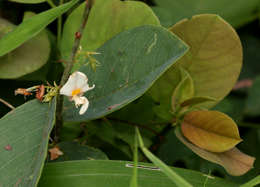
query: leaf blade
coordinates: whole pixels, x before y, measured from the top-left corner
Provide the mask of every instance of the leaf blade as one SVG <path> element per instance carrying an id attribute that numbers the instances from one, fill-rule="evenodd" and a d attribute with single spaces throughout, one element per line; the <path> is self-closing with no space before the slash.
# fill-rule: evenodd
<path id="1" fill-rule="evenodd" d="M 185 137 L 194 144 L 203 149 L 213 152 L 223 152 L 228 150 L 232 148 L 237 144 L 242 141 L 240 138 L 238 129 L 236 123 L 229 117 L 223 113 L 216 111 L 192 111 L 185 115 L 183 121 L 181 125 L 181 129 Z"/>
<path id="2" fill-rule="evenodd" d="M 235 176 L 239 176 L 244 174 L 253 168 L 253 163 L 254 165 L 255 158 L 245 154 L 241 152 L 236 148 L 234 148 L 228 151 L 220 153 L 214 153 L 200 148 L 189 142 L 182 134 L 180 129 L 176 127 L 175 132 L 175 133 L 178 139 L 190 149 L 195 153 L 201 157 L 209 161 L 220 165 L 231 175 Z"/>
<path id="3" fill-rule="evenodd" d="M 53 99 L 50 107 L 46 104 L 41 103 L 37 100 L 30 101 L 10 112 L 0 120 L 1 127 L 0 130 L 1 134 L 0 135 L 1 139 L 0 144 L 1 147 L 11 146 L 9 150 L 6 149 L 1 151 L 0 158 L 1 165 L 0 170 L 4 174 L 0 176 L 1 185 L 11 186 L 15 184 L 18 184 L 22 186 L 35 186 L 38 182 L 42 170 L 45 157 L 47 152 L 47 148 L 49 137 L 51 130 L 54 125 L 54 121 L 56 104 L 56 99 Z M 19 166 L 20 170 L 17 170 L 17 166 Z M 8 166 L 8 170 L 4 169 Z M 40 132 L 41 136 L 38 136 Z"/>
<path id="4" fill-rule="evenodd" d="M 124 106 L 143 94 L 154 82 L 159 76 L 163 73 L 178 59 L 187 51 L 188 47 L 181 41 L 162 27 L 148 25 L 134 28 L 123 32 L 107 42 L 98 51 L 100 54 L 95 57 L 101 64 L 95 73 L 90 67 L 82 66 L 79 71 L 84 72 L 92 83 L 96 85 L 95 89 L 88 92 L 89 96 L 90 105 L 88 110 L 85 114 L 80 116 L 74 106 L 69 101 L 65 102 L 65 108 L 64 119 L 68 121 L 86 121 L 99 118 L 116 110 Z M 149 51 L 151 44 L 153 48 Z M 152 45 L 155 41 L 156 45 Z"/>
<path id="5" fill-rule="evenodd" d="M 68 10 L 79 1 L 77 0 L 73 0 L 69 2 L 60 6 L 44 12 L 32 17 L 25 20 L 15 29 L 11 32 L 4 36 L 0 41 L 0 56 L 2 56 L 13 50 L 18 47 L 26 41 L 37 35 L 40 31 L 42 31 L 45 27 L 59 16 Z"/>

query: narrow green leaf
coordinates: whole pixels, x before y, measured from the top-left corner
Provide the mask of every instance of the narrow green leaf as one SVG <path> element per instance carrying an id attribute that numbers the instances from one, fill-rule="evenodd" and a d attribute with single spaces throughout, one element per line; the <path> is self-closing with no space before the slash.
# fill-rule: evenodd
<path id="1" fill-rule="evenodd" d="M 86 187 L 86 185 L 89 187 L 123 187 L 128 186 L 132 176 L 133 168 L 128 164 L 132 164 L 132 162 L 122 161 L 115 161 L 89 160 L 87 161 L 74 161 L 51 163 L 45 165 L 38 187 Z M 157 169 L 154 165 L 146 163 L 139 163 L 138 176 L 138 182 L 140 186 L 145 187 L 177 187 L 164 173 Z M 239 185 L 217 177 L 209 177 L 203 173 L 198 172 L 184 169 L 176 168 L 172 168 L 175 172 L 182 176 L 188 181 L 195 186 L 199 187 L 203 186 L 205 180 L 208 178 L 207 185 L 209 187 L 221 187 L 225 186 L 232 187 L 236 187 Z"/>
<path id="2" fill-rule="evenodd" d="M 105 43 L 102 47 L 97 50 L 100 54 L 95 57 L 101 63 L 100 64 L 95 73 L 90 66 L 82 66 L 79 71 L 83 72 L 89 77 L 90 85 L 95 84 L 95 88 L 87 93 L 90 104 L 88 110 L 84 115 L 80 115 L 72 102 L 65 102 L 64 113 L 65 111 L 64 119 L 67 121 L 86 121 L 96 119 L 101 117 L 121 108 L 142 95 L 169 67 L 185 54 L 188 48 L 185 44 L 174 35 L 173 35 L 167 30 L 158 26 L 147 25 L 138 27 L 122 32 L 110 40 Z"/>
<path id="3" fill-rule="evenodd" d="M 41 31 L 50 23 L 56 19 L 59 16 L 70 9 L 70 8 L 78 2 L 78 0 L 73 0 L 61 6 L 60 6 L 41 13 L 25 20 L 17 27 L 11 32 L 10 32 L 3 37 L 0 41 L 0 56 L 2 56 L 6 54 L 14 49 L 18 47 L 26 41 L 30 39 L 35 36 Z"/>
<path id="4" fill-rule="evenodd" d="M 0 186 L 9 186 L 32 187 L 36 186 L 38 182 L 47 152 L 47 147 L 49 139 L 50 133 L 53 127 L 55 119 L 56 99 L 53 99 L 50 104 L 44 103 L 46 104 L 41 103 L 37 100 L 30 101 L 10 112 L 0 120 L 0 152 L 1 150 L 0 159 Z"/>
<path id="5" fill-rule="evenodd" d="M 252 187 L 257 185 L 260 184 L 260 175 L 258 175 L 258 176 L 244 184 L 239 187 Z"/>
<path id="6" fill-rule="evenodd" d="M 8 79 L 17 78 L 27 74 L 35 71 L 42 67 L 48 61 L 51 49 L 50 42 L 46 30 L 44 30 L 14 50 L 4 56 L 0 57 L 0 78 L 4 79 Z M 6 20 L 0 18 L 0 38 L 4 36 L 7 33 L 16 28 L 16 26 Z M 34 13 L 29 12 L 25 12 L 25 17 L 29 16 Z"/>
<path id="7" fill-rule="evenodd" d="M 148 150 L 144 145 L 142 138 L 138 129 L 137 128 L 137 133 L 139 141 L 140 148 L 141 148 L 143 152 L 149 159 L 151 161 L 165 173 L 177 186 L 184 187 L 192 187 L 192 185 L 183 178 L 180 176 L 169 167 L 165 164 Z"/>

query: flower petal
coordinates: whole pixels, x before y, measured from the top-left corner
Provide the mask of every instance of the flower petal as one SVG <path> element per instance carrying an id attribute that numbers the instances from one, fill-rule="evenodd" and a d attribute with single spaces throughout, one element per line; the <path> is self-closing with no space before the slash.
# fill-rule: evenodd
<path id="1" fill-rule="evenodd" d="M 68 80 L 65 84 L 60 90 L 60 94 L 68 96 L 72 96 L 73 89 L 74 91 L 77 87 L 76 88 L 77 78 L 78 80 L 77 75 L 77 73 L 76 72 L 71 75 L 70 76 Z"/>
<path id="2" fill-rule="evenodd" d="M 72 97 L 72 99 L 75 103 L 75 106 L 78 107 L 79 105 L 83 105 L 85 103 L 85 99 L 87 99 L 83 96 L 84 97 L 80 97 L 76 95 Z"/>
<path id="3" fill-rule="evenodd" d="M 81 89 L 83 93 L 84 92 L 91 90 L 95 88 L 95 87 L 94 83 L 90 88 L 89 85 L 90 84 L 88 84 L 84 85 Z"/>
<path id="4" fill-rule="evenodd" d="M 83 97 L 85 101 L 81 108 L 79 112 L 80 115 L 84 114 L 88 108 L 89 104 L 89 102 L 87 98 L 85 97 Z"/>
<path id="5" fill-rule="evenodd" d="M 86 75 L 83 73 L 78 71 L 73 73 L 74 75 L 75 73 L 76 80 L 77 80 L 75 84 L 76 86 L 76 88 L 81 88 L 81 89 L 86 85 L 88 85 L 88 79 Z"/>

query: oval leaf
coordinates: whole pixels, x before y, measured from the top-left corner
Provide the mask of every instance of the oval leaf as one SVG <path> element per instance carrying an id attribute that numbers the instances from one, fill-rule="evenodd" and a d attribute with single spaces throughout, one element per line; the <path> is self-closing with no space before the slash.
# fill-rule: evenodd
<path id="1" fill-rule="evenodd" d="M 177 62 L 188 71 L 194 81 L 195 91 L 195 96 L 209 96 L 220 100 L 226 96 L 230 92 L 238 78 L 242 64 L 242 48 L 240 40 L 234 29 L 220 17 L 216 15 L 205 14 L 194 16 L 191 20 L 186 19 L 179 22 L 169 29 L 187 43 L 191 48 L 187 54 Z"/>
<path id="2" fill-rule="evenodd" d="M 38 182 L 44 162 L 46 155 L 49 138 L 50 133 L 54 125 L 56 105 L 56 99 L 53 99 L 50 105 L 41 103 L 37 100 L 30 101 L 10 112 L 0 120 L 0 146 L 1 150 L 0 159 L 0 186 L 19 186 L 23 187 L 36 186 Z"/>
<path id="3" fill-rule="evenodd" d="M 106 41 L 110 39 L 117 34 L 125 30 L 139 26 L 144 25 L 160 25 L 159 19 L 155 16 L 153 12 L 148 6 L 141 2 L 131 1 L 109 0 L 95 0 L 94 6 L 91 10 L 87 24 L 81 38 L 81 45 L 83 51 L 94 51 L 98 48 L 102 46 Z M 63 35 L 61 43 L 61 50 L 62 58 L 67 59 L 70 55 L 73 45 L 76 32 L 80 26 L 83 13 L 85 5 L 83 4 L 73 11 L 65 22 Z M 87 62 L 84 60 L 80 61 L 74 65 L 74 70 L 79 69 L 80 66 Z"/>
<path id="4" fill-rule="evenodd" d="M 49 57 L 50 51 L 50 44 L 47 33 L 43 31 L 19 47 L 4 56 L 0 57 L 0 78 L 5 79 L 17 78 L 29 73 L 35 71 L 44 65 L 47 61 Z M 3 19 L 0 18 L 0 38 L 2 38 L 6 33 L 12 31 L 16 26 Z"/>
<path id="5" fill-rule="evenodd" d="M 183 42 L 164 28 L 156 26 L 149 26 L 147 25 L 128 30 L 119 34 L 115 37 L 104 44 L 98 51 L 100 54 L 95 57 L 101 64 L 94 73 L 90 66 L 82 66 L 79 71 L 84 72 L 92 83 L 96 85 L 95 89 L 88 92 L 90 104 L 88 111 L 83 115 L 79 115 L 74 105 L 70 102 L 65 103 L 65 114 L 64 119 L 68 121 L 84 121 L 96 119 L 121 108 L 143 94 L 161 74 L 165 72 L 175 61 L 185 54 L 188 48 Z"/>
<path id="6" fill-rule="evenodd" d="M 41 31 L 50 23 L 56 19 L 59 16 L 68 10 L 74 5 L 76 4 L 78 0 L 73 0 L 61 6 L 60 6 L 41 13 L 25 20 L 15 29 L 11 32 L 5 35 L 0 41 L 0 56 L 2 56 L 6 54 L 14 49 L 18 47 L 26 41 L 30 39 L 35 36 Z"/>
<path id="7" fill-rule="evenodd" d="M 203 149 L 213 152 L 223 152 L 228 150 L 232 148 L 237 144 L 242 141 L 240 138 L 238 129 L 236 123 L 229 117 L 223 113 L 216 111 L 192 111 L 185 115 L 181 127 L 183 133 L 186 138 L 194 144 Z"/>
<path id="8" fill-rule="evenodd" d="M 119 187 L 124 187 L 129 186 L 133 170 L 133 162 L 118 161 L 114 161 L 91 160 L 85 161 L 62 162 L 46 164 L 38 187 L 73 187 L 71 186 L 80 187 L 85 187 L 86 185 L 90 187 L 104 187 L 108 186 Z M 144 187 L 177 187 L 165 174 L 158 170 L 155 166 L 151 164 L 144 163 L 138 162 L 138 185 Z M 199 172 L 191 171 L 184 169 L 176 168 L 172 168 L 173 170 L 195 186 L 202 186 L 205 184 L 205 180 L 207 180 L 207 186 L 212 186 L 219 187 L 224 186 L 233 187 L 237 187 L 237 184 L 215 177 L 208 177 L 204 174 Z"/>
<path id="9" fill-rule="evenodd" d="M 244 174 L 253 168 L 253 163 L 254 165 L 255 158 L 245 154 L 240 151 L 236 148 L 232 148 L 232 149 L 225 152 L 219 153 L 215 153 L 207 151 L 196 146 L 192 144 L 184 137 L 183 136 L 179 128 L 176 128 L 175 133 L 178 139 L 195 153 L 201 157 L 207 160 L 220 165 L 224 167 L 225 169 L 230 175 L 239 176 Z"/>
<path id="10" fill-rule="evenodd" d="M 211 102 L 203 103 L 201 106 L 209 108 L 215 105 L 220 100 L 226 96 L 230 91 L 235 83 L 239 75 L 242 63 L 242 50 L 240 41 L 234 29 L 220 17 L 216 15 L 198 15 L 200 16 L 195 16 L 191 19 L 181 21 L 171 28 L 171 31 L 175 33 L 191 47 L 191 50 L 167 71 L 152 87 L 149 92 L 154 99 L 166 108 L 165 113 L 168 113 L 171 106 L 171 97 L 175 88 L 181 80 L 181 77 L 177 67 L 180 66 L 189 72 L 194 82 L 195 96 L 206 96 L 216 98 L 216 102 Z"/>

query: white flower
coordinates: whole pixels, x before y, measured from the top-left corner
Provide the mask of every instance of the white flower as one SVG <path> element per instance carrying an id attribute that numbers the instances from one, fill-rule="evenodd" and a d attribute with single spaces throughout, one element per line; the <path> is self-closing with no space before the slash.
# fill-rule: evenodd
<path id="1" fill-rule="evenodd" d="M 70 97 L 70 100 L 74 101 L 76 107 L 82 105 L 80 110 L 79 113 L 81 115 L 85 113 L 88 108 L 89 104 L 89 102 L 87 98 L 83 96 L 84 92 L 91 90 L 96 86 L 94 85 L 91 87 L 89 87 L 88 80 L 87 76 L 84 73 L 80 72 L 76 71 L 78 72 L 74 72 L 69 78 L 65 85 L 61 88 L 60 93 L 61 94 Z"/>

